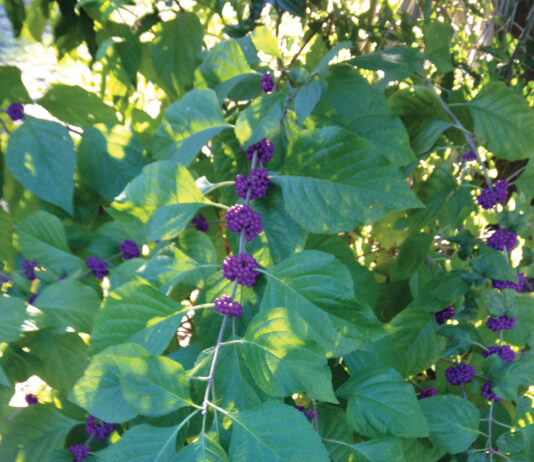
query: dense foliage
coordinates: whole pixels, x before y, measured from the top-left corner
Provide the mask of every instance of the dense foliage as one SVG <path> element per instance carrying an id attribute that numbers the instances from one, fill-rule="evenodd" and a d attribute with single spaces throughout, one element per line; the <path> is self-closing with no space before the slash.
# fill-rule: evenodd
<path id="1" fill-rule="evenodd" d="M 0 275 L 0 409 L 0 461 L 14 461 L 290 461 L 423 462 L 446 461 L 534 461 L 534 279 L 533 252 L 534 128 L 531 33 L 534 14 L 496 2 L 441 1 L 348 3 L 298 0 L 156 3 L 147 6 L 119 0 L 4 1 L 15 34 L 40 41 L 49 24 L 59 59 L 85 65 L 93 78 L 84 87 L 62 82 L 31 98 L 18 67 L 0 66 L 1 147 Z M 38 375 L 44 384 L 26 395 L 27 408 L 10 407 L 15 384 Z"/>

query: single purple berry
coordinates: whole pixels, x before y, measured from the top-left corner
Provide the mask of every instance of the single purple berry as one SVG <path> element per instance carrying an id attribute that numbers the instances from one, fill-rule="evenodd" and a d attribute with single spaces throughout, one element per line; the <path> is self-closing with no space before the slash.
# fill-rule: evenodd
<path id="1" fill-rule="evenodd" d="M 510 281 L 498 280 L 492 280 L 492 287 L 499 290 L 508 289 L 513 289 L 517 292 L 521 292 L 525 282 L 525 279 L 522 273 L 518 272 L 517 271 L 518 283 L 516 284 Z"/>
<path id="2" fill-rule="evenodd" d="M 209 229 L 209 224 L 207 224 L 207 222 L 206 217 L 199 213 L 199 214 L 194 217 L 192 221 L 193 224 L 195 225 L 196 229 L 202 232 L 207 232 Z"/>
<path id="3" fill-rule="evenodd" d="M 33 405 L 38 404 L 38 398 L 33 394 L 29 393 L 25 395 L 25 400 L 28 405 Z"/>
<path id="4" fill-rule="evenodd" d="M 462 155 L 461 158 L 467 161 L 472 160 L 476 160 L 477 158 L 477 157 L 476 153 L 472 150 L 470 150 Z"/>
<path id="5" fill-rule="evenodd" d="M 85 261 L 87 265 L 93 272 L 96 278 L 102 279 L 109 274 L 107 262 L 101 260 L 95 256 L 91 256 Z"/>
<path id="6" fill-rule="evenodd" d="M 62 281 L 66 279 L 65 276 L 59 276 L 59 281 Z"/>
<path id="7" fill-rule="evenodd" d="M 497 250 L 502 251 L 505 249 L 508 251 L 512 251 L 517 243 L 518 234 L 513 232 L 502 229 L 497 229 L 487 241 L 487 245 Z"/>
<path id="8" fill-rule="evenodd" d="M 90 449 L 84 445 L 82 444 L 77 444 L 72 446 L 71 445 L 68 449 L 75 457 L 75 458 L 73 462 L 80 462 L 89 455 Z"/>
<path id="9" fill-rule="evenodd" d="M 462 383 L 466 383 L 470 382 L 475 374 L 475 370 L 473 366 L 461 363 L 456 366 L 451 366 L 447 369 L 445 373 L 447 381 L 453 385 L 459 385 Z"/>
<path id="10" fill-rule="evenodd" d="M 310 419 L 310 421 L 315 419 L 315 417 L 319 418 L 319 414 L 315 414 L 312 410 L 307 410 L 303 412 L 306 416 L 309 421 Z"/>
<path id="11" fill-rule="evenodd" d="M 260 273 L 254 270 L 254 269 L 259 267 L 255 258 L 251 255 L 243 253 L 238 254 L 237 256 L 227 257 L 223 260 L 222 266 L 223 270 L 223 276 L 231 281 L 237 280 L 239 284 L 251 287 L 255 284 L 256 280 Z"/>
<path id="12" fill-rule="evenodd" d="M 492 384 L 490 381 L 486 381 L 481 388 L 481 394 L 486 398 L 491 401 L 494 401 L 499 402 L 503 399 L 499 397 L 493 392 L 492 388 Z"/>
<path id="13" fill-rule="evenodd" d="M 436 396 L 437 393 L 435 388 L 431 387 L 423 387 L 421 390 L 421 391 L 418 396 L 417 396 L 419 400 L 426 398 L 433 397 L 431 396 Z"/>
<path id="14" fill-rule="evenodd" d="M 102 425 L 98 424 L 94 416 L 90 415 L 88 418 L 87 423 L 85 429 L 87 433 L 97 440 L 101 440 L 105 439 L 113 432 L 115 428 L 113 424 L 102 421 Z"/>
<path id="15" fill-rule="evenodd" d="M 490 346 L 482 354 L 484 358 L 488 357 L 492 355 L 497 354 L 499 353 L 500 349 L 498 346 Z"/>
<path id="16" fill-rule="evenodd" d="M 500 330 L 507 329 L 509 330 L 514 329 L 516 321 L 516 317 L 511 317 L 501 316 L 497 318 L 494 318 L 490 316 L 486 322 L 486 326 L 491 330 L 495 332 L 499 332 Z"/>
<path id="17" fill-rule="evenodd" d="M 250 241 L 262 232 L 262 220 L 260 214 L 256 212 L 246 205 L 238 204 L 231 207 L 226 213 L 227 228 L 233 232 L 240 233 L 242 229 L 245 229 L 246 237 L 247 241 Z"/>
<path id="18" fill-rule="evenodd" d="M 123 259 L 127 259 L 138 258 L 140 257 L 140 252 L 136 242 L 132 240 L 125 239 L 119 246 Z"/>
<path id="19" fill-rule="evenodd" d="M 246 199 L 249 186 L 251 189 L 250 200 L 264 197 L 268 188 L 272 182 L 272 180 L 268 178 L 268 171 L 261 167 L 258 168 L 250 170 L 249 177 L 247 178 L 241 174 L 236 176 L 235 187 L 236 192 L 239 197 Z"/>
<path id="20" fill-rule="evenodd" d="M 489 188 L 484 188 L 480 195 L 477 198 L 479 205 L 485 209 L 491 209 L 495 204 L 500 203 L 504 203 L 508 195 L 508 182 L 505 180 L 500 180 L 495 182 L 493 186 L 494 190 L 490 192 Z"/>
<path id="21" fill-rule="evenodd" d="M 24 117 L 24 107 L 22 104 L 18 103 L 12 103 L 8 108 L 6 112 L 11 119 L 13 121 L 22 120 Z"/>
<path id="22" fill-rule="evenodd" d="M 265 93 L 269 93 L 273 90 L 274 86 L 274 84 L 271 76 L 269 72 L 263 75 L 260 80 L 261 82 L 261 87 L 264 92 Z"/>
<path id="23" fill-rule="evenodd" d="M 246 156 L 249 161 L 253 161 L 254 152 L 257 152 L 257 157 L 260 162 L 264 165 L 272 158 L 274 150 L 273 144 L 264 138 L 259 142 L 252 145 L 246 150 Z"/>
<path id="24" fill-rule="evenodd" d="M 435 312 L 435 316 L 436 322 L 440 325 L 444 324 L 446 320 L 451 319 L 454 317 L 455 313 L 454 307 L 450 306 L 448 306 L 443 310 L 436 313 Z"/>
<path id="25" fill-rule="evenodd" d="M 37 279 L 35 272 L 35 267 L 37 266 L 37 262 L 34 260 L 31 261 L 23 260 L 21 264 L 21 265 L 24 270 L 24 274 L 27 279 L 31 281 Z"/>
<path id="26" fill-rule="evenodd" d="M 498 352 L 498 356 L 504 361 L 509 362 L 513 362 L 515 359 L 515 353 L 509 345 L 503 345 L 505 346 L 501 346 Z"/>
<path id="27" fill-rule="evenodd" d="M 215 310 L 223 314 L 224 315 L 228 315 L 234 317 L 240 317 L 242 313 L 242 307 L 237 301 L 233 301 L 231 297 L 224 295 L 214 300 Z"/>

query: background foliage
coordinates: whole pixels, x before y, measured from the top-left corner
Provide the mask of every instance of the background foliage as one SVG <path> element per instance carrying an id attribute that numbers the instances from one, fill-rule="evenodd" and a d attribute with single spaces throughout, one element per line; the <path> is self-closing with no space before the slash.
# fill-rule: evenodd
<path id="1" fill-rule="evenodd" d="M 91 450 L 88 461 L 338 461 L 409 462 L 506 460 L 516 462 L 534 461 L 534 370 L 533 235 L 534 148 L 532 2 L 474 1 L 331 2 L 310 0 L 168 2 L 3 0 L 14 36 L 51 43 L 60 63 L 77 63 L 86 80 L 54 83 L 41 95 L 25 89 L 26 76 L 14 65 L 0 65 L 0 107 L 25 104 L 24 120 L 14 121 L 1 112 L 1 162 L 0 259 L 2 266 L 0 309 L 0 414 L 9 418 L 0 422 L 2 461 L 69 461 L 74 457 L 66 448 L 86 442 Z M 252 202 L 263 221 L 263 233 L 245 246 L 262 268 L 254 288 L 239 286 L 236 297 L 244 313 L 221 327 L 222 316 L 213 309 L 212 300 L 230 292 L 232 284 L 222 276 L 221 261 L 240 248 L 239 239 L 224 227 L 225 209 L 238 201 L 232 180 L 250 169 L 243 150 L 266 137 L 274 144 L 274 157 L 266 167 L 273 182 L 266 197 Z M 33 391 L 40 403 L 16 411 L 10 404 L 16 384 L 36 375 L 44 382 Z M 510 182 L 506 199 L 491 209 L 480 208 L 475 197 L 498 179 Z M 514 250 L 502 253 L 485 244 L 497 227 L 520 234 Z M 446 382 L 445 370 L 459 361 L 474 366 L 477 375 L 460 387 Z M 108 439 L 88 440 L 85 426 L 88 414 L 116 426 Z M 482 356 L 487 347 L 507 344 L 517 353 L 514 362 Z M 493 332 L 485 326 L 488 316 L 517 317 L 515 329 Z M 93 255 L 109 263 L 109 275 L 98 280 L 84 261 Z M 217 360 L 208 413 L 202 416 L 203 397 L 214 356 Z M 142 251 L 138 258 L 122 258 L 118 246 L 126 239 L 135 240 Z M 492 288 L 492 279 L 518 283 L 518 271 L 525 275 L 525 285 L 503 290 Z M 208 233 L 197 231 L 190 221 L 201 211 L 211 223 Z M 264 94 L 259 81 L 266 71 L 274 77 L 274 92 Z M 454 305 L 455 317 L 440 326 L 434 314 Z M 500 400 L 488 401 L 479 390 L 488 379 Z M 417 400 L 423 386 L 437 389 L 437 396 Z M 25 276 L 24 262 L 35 261 L 35 278 Z M 461 157 L 475 146 L 478 159 Z M 312 412 L 311 422 L 295 406 Z"/>

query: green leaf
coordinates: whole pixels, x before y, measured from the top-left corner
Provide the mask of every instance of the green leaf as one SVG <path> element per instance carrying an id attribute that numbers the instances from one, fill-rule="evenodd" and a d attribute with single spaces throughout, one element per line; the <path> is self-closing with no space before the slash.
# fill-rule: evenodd
<path id="1" fill-rule="evenodd" d="M 445 450 L 450 454 L 458 454 L 467 450 L 479 435 L 478 429 L 480 420 L 480 416 L 477 408 L 470 402 L 457 396 L 451 395 L 443 395 L 420 400 L 420 405 L 428 422 L 430 434 L 430 440 Z"/>
<path id="2" fill-rule="evenodd" d="M 380 70 L 384 71 L 386 81 L 403 80 L 414 75 L 418 71 L 422 71 L 422 66 L 424 58 L 418 48 L 404 47 L 393 47 L 393 48 L 379 51 L 374 53 L 364 54 L 355 58 L 350 62 L 357 66 L 366 69 L 375 70 Z"/>
<path id="3" fill-rule="evenodd" d="M 518 359 L 512 363 L 507 363 L 502 369 L 494 382 L 493 391 L 500 397 L 507 400 L 516 400 L 518 397 L 518 387 L 530 387 L 534 373 L 534 356 L 530 354 Z"/>
<path id="4" fill-rule="evenodd" d="M 76 163 L 76 157 L 72 140 L 67 129 L 58 123 L 25 116 L 23 124 L 14 132 L 10 135 L 6 152 L 6 165 L 15 178 L 27 189 L 42 199 L 59 206 L 69 213 L 73 212 L 72 198 L 74 187 L 73 177 Z"/>
<path id="5" fill-rule="evenodd" d="M 29 103 L 32 101 L 22 81 L 20 69 L 14 66 L 0 66 L 0 104 L 3 102 L 9 102 L 10 104 L 15 102 L 22 103 Z"/>
<path id="6" fill-rule="evenodd" d="M 386 434 L 408 438 L 426 437 L 429 433 L 427 422 L 422 412 L 412 386 L 407 383 L 394 369 L 373 367 L 362 370 L 352 377 L 337 390 L 336 394 L 348 399 L 347 414 L 347 421 L 353 430 L 365 436 L 374 437 Z"/>
<path id="7" fill-rule="evenodd" d="M 137 425 L 130 429 L 122 435 L 119 441 L 102 451 L 98 451 L 98 460 L 104 462 L 130 461 L 141 462 L 167 462 L 172 460 L 176 450 L 176 437 L 181 426 L 163 427 L 157 427 L 146 424 Z"/>
<path id="8" fill-rule="evenodd" d="M 211 203 L 202 194 L 196 185 L 191 173 L 183 166 L 173 161 L 158 161 L 145 166 L 142 173 L 129 183 L 124 190 L 111 205 L 108 211 L 120 224 L 132 234 L 136 241 L 141 242 L 173 238 L 186 228 L 199 208 Z"/>
<path id="9" fill-rule="evenodd" d="M 272 33 L 269 28 L 265 26 L 261 26 L 254 29 L 252 35 L 252 41 L 257 50 L 261 51 L 271 56 L 281 58 L 280 50 L 279 49 L 277 39 Z"/>
<path id="10" fill-rule="evenodd" d="M 304 17 L 306 12 L 305 4 L 305 0 L 273 0 L 273 4 L 275 8 L 283 10 L 288 12 L 296 16 Z"/>
<path id="11" fill-rule="evenodd" d="M 75 280 L 64 280 L 47 286 L 40 294 L 33 304 L 36 307 L 45 314 L 45 320 L 39 323 L 42 326 L 48 326 L 53 328 L 58 331 L 64 331 L 72 328 L 78 332 L 90 333 L 93 326 L 93 319 L 99 308 L 100 304 L 100 299 L 96 292 L 90 287 Z"/>
<path id="12" fill-rule="evenodd" d="M 332 389 L 331 375 L 321 348 L 307 338 L 305 320 L 296 313 L 282 308 L 271 308 L 256 315 L 250 322 L 240 347 L 243 352 L 247 364 L 258 386 L 268 395 L 278 397 L 289 396 L 299 390 L 307 393 L 309 397 L 326 402 L 337 402 Z"/>
<path id="13" fill-rule="evenodd" d="M 83 376 L 77 382 L 69 395 L 70 401 L 85 409 L 88 413 L 108 422 L 122 422 L 134 418 L 137 414 L 124 398 L 119 380 L 119 363 L 132 358 L 141 358 L 150 356 L 148 352 L 140 346 L 135 344 L 125 343 L 107 349 L 93 357 Z"/>
<path id="14" fill-rule="evenodd" d="M 209 89 L 194 89 L 178 101 L 174 103 L 166 109 L 161 124 L 156 132 L 153 147 L 153 154 L 158 159 L 170 159 L 175 160 L 183 165 L 187 166 L 193 161 L 200 149 L 223 130 L 232 126 L 224 121 L 215 92 Z"/>
<path id="15" fill-rule="evenodd" d="M 17 340 L 22 332 L 22 326 L 25 320 L 29 317 L 26 313 L 26 301 L 21 298 L 14 297 L 0 296 L 0 343 L 6 342 L 9 343 Z"/>
<path id="16" fill-rule="evenodd" d="M 98 123 L 107 124 L 116 124 L 118 121 L 114 108 L 105 104 L 96 94 L 89 92 L 79 86 L 73 86 L 61 84 L 54 84 L 43 97 L 38 100 L 38 103 L 54 116 L 63 121 L 78 126 L 93 125 Z"/>
<path id="17" fill-rule="evenodd" d="M 43 379 L 49 385 L 60 392 L 67 393 L 73 387 L 75 382 L 82 376 L 88 364 L 88 345 L 82 340 L 80 336 L 74 333 L 67 333 L 63 335 L 54 335 L 48 330 L 40 330 L 32 340 L 30 346 L 32 353 L 42 361 L 38 373 L 39 377 Z"/>
<path id="18" fill-rule="evenodd" d="M 17 38 L 20 36 L 26 16 L 25 6 L 23 0 L 5 0 L 3 3 L 8 17 L 11 23 L 12 28 L 14 37 Z"/>
<path id="19" fill-rule="evenodd" d="M 228 462 L 227 456 L 223 448 L 217 443 L 215 439 L 203 433 L 201 433 L 198 440 L 193 443 L 188 445 L 177 454 L 173 460 L 175 462 Z"/>
<path id="20" fill-rule="evenodd" d="M 319 433 L 324 440 L 324 444 L 328 452 L 332 462 L 345 462 L 351 459 L 351 453 L 350 445 L 354 440 L 353 433 L 346 423 L 345 412 L 340 407 L 326 404 L 319 407 L 319 417 L 318 421 L 319 427 Z M 332 440 L 346 444 L 340 444 L 327 441 Z"/>
<path id="21" fill-rule="evenodd" d="M 68 417 L 51 405 L 40 404 L 26 408 L 2 431 L 2 443 L 0 447 L 0 460 L 7 461 L 14 461 L 47 460 L 54 450 L 62 445 L 71 428 L 81 422 L 79 422 Z"/>
<path id="22" fill-rule="evenodd" d="M 340 50 L 351 47 L 352 43 L 349 41 L 342 41 L 333 46 L 325 55 L 314 68 L 311 73 L 315 74 L 320 72 L 327 68 L 330 61 L 336 57 Z"/>
<path id="23" fill-rule="evenodd" d="M 204 30 L 198 18 L 194 13 L 180 12 L 175 19 L 161 23 L 161 30 L 151 44 L 150 53 L 153 63 L 159 77 L 165 86 L 164 90 L 171 96 L 175 96 L 192 87 L 194 70 L 199 61 L 198 57 L 202 49 Z"/>
<path id="24" fill-rule="evenodd" d="M 255 408 L 235 414 L 228 414 L 233 423 L 233 429 L 229 452 L 229 459 L 233 462 L 249 462 L 253 460 L 263 460 L 275 462 L 329 462 L 329 457 L 318 435 L 313 429 L 304 416 L 295 409 L 275 401 L 269 401 Z"/>
<path id="25" fill-rule="evenodd" d="M 236 124 L 235 131 L 237 137 L 244 150 L 250 146 L 269 136 L 281 121 L 284 113 L 284 100 L 286 96 L 284 93 L 267 94 L 255 99 L 245 110 L 239 113 Z"/>
<path id="26" fill-rule="evenodd" d="M 497 280 L 506 280 L 518 284 L 517 271 L 509 265 L 505 257 L 501 252 L 486 245 L 481 244 L 478 249 L 477 258 L 472 259 L 470 262 L 471 267 L 479 274 L 486 277 Z"/>
<path id="27" fill-rule="evenodd" d="M 401 439 L 388 437 L 386 438 L 378 438 L 369 440 L 362 443 L 354 444 L 350 445 L 350 448 L 355 457 L 354 461 L 357 462 L 406 462 L 405 461 Z"/>
<path id="28" fill-rule="evenodd" d="M 402 439 L 406 461 L 411 462 L 437 462 L 446 453 L 442 449 L 434 446 L 431 446 L 428 440 L 418 439 Z"/>
<path id="29" fill-rule="evenodd" d="M 111 128 L 103 126 L 85 128 L 78 151 L 79 155 L 78 164 L 82 177 L 88 185 L 105 199 L 111 201 L 122 191 L 129 181 L 139 174 L 146 161 L 143 152 L 143 148 L 126 128 L 118 124 Z"/>
<path id="30" fill-rule="evenodd" d="M 112 345 L 118 345 L 125 342 L 137 343 L 147 349 L 150 353 L 159 354 L 163 352 L 176 332 L 181 320 L 187 309 L 173 301 L 143 281 L 132 281 L 109 293 L 97 315 L 91 335 L 92 351 L 99 352 Z"/>
<path id="31" fill-rule="evenodd" d="M 78 11 L 83 8 L 83 11 L 87 11 L 91 16 L 98 20 L 104 20 L 101 22 L 107 22 L 112 13 L 121 5 L 130 3 L 130 0 L 82 0 L 76 3 L 74 9 Z"/>
<path id="32" fill-rule="evenodd" d="M 303 123 L 313 110 L 320 98 L 322 89 L 320 83 L 316 80 L 314 80 L 309 83 L 299 88 L 294 100 L 295 112 L 301 124 Z"/>
<path id="33" fill-rule="evenodd" d="M 331 68 L 326 80 L 327 86 L 322 92 L 320 100 L 313 112 L 313 119 L 323 126 L 338 125 L 358 136 L 372 143 L 376 156 L 384 156 L 392 165 L 399 166 L 406 165 L 416 160 L 410 145 L 408 133 L 400 118 L 395 115 L 385 97 L 378 89 L 373 87 L 353 68 L 342 64 Z"/>
<path id="34" fill-rule="evenodd" d="M 483 87 L 474 100 L 466 104 L 472 115 L 474 122 L 474 133 L 486 141 L 486 147 L 498 157 L 506 160 L 513 161 L 532 157 L 534 152 L 534 133 L 531 128 L 534 123 L 534 112 L 519 94 L 501 82 L 489 82 Z"/>
<path id="35" fill-rule="evenodd" d="M 409 278 L 417 269 L 424 260 L 426 256 L 433 239 L 433 235 L 429 233 L 417 233 L 409 236 L 402 245 L 399 254 L 395 260 L 391 269 L 391 281 L 394 282 Z"/>
<path id="36" fill-rule="evenodd" d="M 268 280 L 260 307 L 260 311 L 268 311 L 275 307 L 283 307 L 298 313 L 307 323 L 310 338 L 322 346 L 328 354 L 338 356 L 353 350 L 364 343 L 383 335 L 382 327 L 368 306 L 359 304 L 354 298 L 354 291 L 351 277 L 346 267 L 331 255 L 321 252 L 307 250 L 298 253 L 270 269 L 267 275 Z"/>
<path id="37" fill-rule="evenodd" d="M 357 225 L 372 223 L 379 220 L 389 211 L 422 206 L 396 168 L 389 165 L 385 159 L 377 155 L 369 142 L 337 127 L 330 127 L 319 130 L 302 131 L 290 144 L 285 163 L 279 176 L 274 178 L 274 182 L 282 187 L 286 209 L 294 220 L 307 231 L 318 233 L 334 233 L 353 230 Z"/>
<path id="38" fill-rule="evenodd" d="M 10 380 L 7 376 L 2 366 L 0 366 L 0 385 L 5 387 L 10 388 L 12 387 L 12 384 Z"/>
<path id="39" fill-rule="evenodd" d="M 437 21 L 425 24 L 423 27 L 423 31 L 425 44 L 425 57 L 434 63 L 440 73 L 444 74 L 453 70 L 450 51 L 450 42 L 454 31 L 450 24 Z"/>
<path id="40" fill-rule="evenodd" d="M 451 123 L 439 120 L 425 120 L 425 121 L 417 125 L 417 131 L 412 141 L 412 147 L 416 155 L 419 156 L 430 152 L 436 143 L 446 130 L 453 126 Z"/>
<path id="41" fill-rule="evenodd" d="M 43 211 L 39 211 L 29 216 L 20 222 L 16 228 L 21 251 L 26 258 L 30 260 L 35 260 L 40 264 L 60 275 L 66 275 L 87 268 L 85 264 L 79 257 L 73 256 L 68 246 L 65 230 L 61 222 L 57 217 L 49 213 Z"/>
<path id="42" fill-rule="evenodd" d="M 120 372 L 119 382 L 120 382 L 125 400 L 138 414 L 153 417 L 165 415 L 191 403 L 188 381 L 182 366 L 173 360 L 159 356 L 123 359 L 118 364 Z"/>

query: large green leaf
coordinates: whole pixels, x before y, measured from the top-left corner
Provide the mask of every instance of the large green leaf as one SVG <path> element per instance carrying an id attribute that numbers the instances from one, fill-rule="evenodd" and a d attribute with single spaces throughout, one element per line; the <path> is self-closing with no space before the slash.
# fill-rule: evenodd
<path id="1" fill-rule="evenodd" d="M 149 357 L 150 355 L 145 349 L 138 345 L 129 343 L 125 343 L 107 349 L 93 357 L 83 376 L 77 382 L 69 395 L 69 400 L 83 408 L 92 415 L 107 422 L 121 422 L 129 420 L 137 415 L 136 411 L 125 400 L 119 380 L 120 369 L 118 364 L 122 361 L 137 358 Z"/>
<path id="2" fill-rule="evenodd" d="M 433 240 L 433 235 L 430 233 L 417 233 L 409 236 L 401 247 L 398 257 L 394 261 L 391 271 L 391 280 L 394 282 L 409 278 L 417 269 L 424 260 L 429 250 L 430 245 Z"/>
<path id="3" fill-rule="evenodd" d="M 61 222 L 57 217 L 49 213 L 43 211 L 39 211 L 26 218 L 17 225 L 16 229 L 22 254 L 29 260 L 35 260 L 40 264 L 54 271 L 59 275 L 65 275 L 86 268 L 85 263 L 78 257 L 72 255 L 68 245 L 65 231 Z"/>
<path id="4" fill-rule="evenodd" d="M 229 452 L 229 459 L 233 462 L 265 461 L 274 462 L 299 462 L 303 461 L 316 462 L 325 462 L 329 461 L 328 453 L 322 444 L 319 436 L 313 429 L 304 416 L 295 409 L 275 401 L 269 401 L 255 408 L 235 414 L 228 414 L 233 423 L 233 429 Z"/>
<path id="5" fill-rule="evenodd" d="M 374 88 L 352 67 L 341 65 L 332 68 L 327 78 L 327 89 L 322 92 L 320 100 L 314 111 L 313 117 L 324 126 L 336 124 L 347 129 L 354 134 L 371 142 L 375 152 L 385 157 L 393 165 L 400 166 L 408 164 L 414 161 L 415 157 L 411 149 L 408 134 L 401 120 L 392 111 L 386 98 L 378 89 Z"/>
<path id="6" fill-rule="evenodd" d="M 479 435 L 478 429 L 480 420 L 480 416 L 476 407 L 470 402 L 457 396 L 451 395 L 446 395 L 428 398 L 420 401 L 421 408 L 428 422 L 431 440 L 450 454 L 457 454 L 467 450 Z"/>
<path id="7" fill-rule="evenodd" d="M 187 166 L 193 161 L 200 149 L 222 130 L 231 127 L 222 116 L 216 94 L 211 89 L 194 89 L 178 101 L 174 103 L 166 109 L 161 124 L 156 132 L 153 147 L 153 154 L 158 159 L 170 159 L 175 160 L 183 165 Z"/>
<path id="8" fill-rule="evenodd" d="M 318 421 L 319 427 L 319 433 L 324 440 L 324 444 L 328 452 L 332 462 L 345 462 L 350 460 L 352 452 L 350 447 L 354 440 L 353 432 L 346 423 L 345 412 L 339 406 L 327 405 L 321 405 L 319 408 L 319 417 Z M 332 439 L 334 442 L 327 441 Z"/>
<path id="9" fill-rule="evenodd" d="M 81 423 L 66 416 L 57 409 L 51 405 L 40 404 L 23 410 L 5 429 L 2 433 L 2 442 L 0 446 L 0 461 L 12 461 L 49 460 L 48 458 L 55 449 L 61 446 L 72 427 Z"/>
<path id="10" fill-rule="evenodd" d="M 122 191 L 128 182 L 141 172 L 142 167 L 146 162 L 142 147 L 125 127 L 118 125 L 109 128 L 104 126 L 85 128 L 78 152 L 79 156 L 78 165 L 82 177 L 88 185 L 105 199 L 111 201 Z"/>
<path id="11" fill-rule="evenodd" d="M 203 41 L 204 30 L 196 14 L 180 12 L 175 19 L 162 23 L 160 31 L 151 45 L 150 54 L 159 78 L 164 83 L 166 92 L 174 96 L 192 87 L 194 70 L 198 63 Z"/>
<path id="12" fill-rule="evenodd" d="M 420 52 L 418 48 L 408 47 L 394 47 L 392 48 L 358 56 L 350 61 L 359 67 L 376 71 L 376 70 L 384 70 L 386 81 L 398 80 L 403 80 L 408 77 L 412 77 L 416 71 L 421 71 L 424 57 Z"/>
<path id="13" fill-rule="evenodd" d="M 532 157 L 534 153 L 534 133 L 532 129 L 534 122 L 534 111 L 517 92 L 507 87 L 503 82 L 489 82 L 483 87 L 474 100 L 466 104 L 473 116 L 475 134 L 486 141 L 488 150 L 500 158 L 511 161 Z"/>
<path id="14" fill-rule="evenodd" d="M 131 342 L 141 345 L 153 354 L 158 354 L 163 352 L 176 332 L 181 320 L 187 309 L 173 301 L 142 281 L 132 281 L 111 292 L 103 303 L 102 308 L 97 314 L 91 336 L 92 351 L 98 352 L 112 345 L 118 345 L 125 342 Z"/>
<path id="15" fill-rule="evenodd" d="M 227 456 L 223 448 L 217 443 L 215 439 L 203 433 L 201 433 L 198 440 L 193 443 L 188 445 L 177 454 L 173 460 L 173 462 L 227 462 L 228 460 Z"/>
<path id="16" fill-rule="evenodd" d="M 358 303 L 354 298 L 354 291 L 351 277 L 346 267 L 331 255 L 316 251 L 303 251 L 292 256 L 269 270 L 267 274 L 268 280 L 259 310 L 267 311 L 275 307 L 283 307 L 296 312 L 305 320 L 309 329 L 310 338 L 322 346 L 326 352 L 335 356 L 349 352 L 383 334 L 382 327 L 368 306 Z"/>
<path id="17" fill-rule="evenodd" d="M 423 26 L 424 39 L 425 43 L 425 57 L 434 63 L 440 73 L 446 73 L 453 70 L 450 51 L 450 41 L 454 32 L 453 28 L 450 24 L 437 21 L 428 23 Z"/>
<path id="18" fill-rule="evenodd" d="M 425 437 L 429 434 L 428 425 L 419 405 L 412 386 L 407 383 L 394 369 L 388 368 L 371 367 L 360 371 L 346 382 L 337 390 L 336 394 L 347 399 L 347 422 L 357 432 L 365 436 L 372 437 L 390 435 L 408 438 Z"/>
<path id="19" fill-rule="evenodd" d="M 281 121 L 284 114 L 284 105 L 285 93 L 278 93 L 267 94 L 255 99 L 244 111 L 240 112 L 237 119 L 235 131 L 237 138 L 244 149 L 245 149 L 270 135 Z"/>
<path id="20" fill-rule="evenodd" d="M 0 66 L 0 105 L 3 102 L 15 103 L 13 102 L 24 103 L 30 103 L 31 99 L 21 79 L 21 72 L 19 68 L 12 66 Z"/>
<path id="21" fill-rule="evenodd" d="M 0 343 L 5 342 L 9 343 L 18 339 L 22 330 L 22 325 L 29 316 L 26 313 L 26 302 L 21 298 L 14 297 L 0 296 Z"/>
<path id="22" fill-rule="evenodd" d="M 182 426 L 162 427 L 157 427 L 145 424 L 135 426 L 122 435 L 119 441 L 102 451 L 98 452 L 98 461 L 107 462 L 129 461 L 132 462 L 168 462 L 172 460 L 176 450 L 176 435 Z"/>
<path id="23" fill-rule="evenodd" d="M 401 439 L 388 437 L 389 438 L 379 438 L 371 439 L 362 443 L 349 445 L 354 457 L 354 462 L 407 462 L 405 461 Z"/>
<path id="24" fill-rule="evenodd" d="M 100 299 L 96 292 L 90 287 L 74 280 L 65 280 L 47 286 L 32 304 L 45 314 L 45 319 L 39 322 L 41 327 L 47 326 L 53 328 L 58 331 L 64 331 L 72 328 L 76 331 L 90 333 L 93 326 L 93 319 L 98 310 L 100 303 Z"/>
<path id="25" fill-rule="evenodd" d="M 73 205 L 72 201 L 74 188 L 73 178 L 76 161 L 76 157 L 72 140 L 67 129 L 58 123 L 25 116 L 24 122 L 9 138 L 6 154 L 6 165 L 15 178 L 27 189 L 42 199 L 59 206 L 69 213 L 73 213 Z"/>
<path id="26" fill-rule="evenodd" d="M 124 191 L 119 195 L 108 210 L 113 217 L 140 242 L 146 242 L 150 240 L 169 239 L 179 234 L 191 221 L 198 209 L 211 203 L 202 194 L 196 185 L 191 173 L 182 165 L 172 161 L 158 161 L 144 167 L 143 172 L 128 184 Z"/>
<path id="27" fill-rule="evenodd" d="M 295 312 L 280 308 L 272 308 L 257 314 L 249 324 L 241 345 L 246 362 L 258 386 L 268 395 L 278 397 L 285 397 L 299 391 L 306 392 L 309 397 L 326 402 L 337 402 L 333 392 L 330 371 L 326 364 L 326 359 L 321 348 L 307 338 L 306 323 L 304 319 Z"/>
<path id="28" fill-rule="evenodd" d="M 61 84 L 54 84 L 43 97 L 38 100 L 38 103 L 46 109 L 54 116 L 67 123 L 79 126 L 92 125 L 100 123 L 107 124 L 116 124 L 118 121 L 114 108 L 105 104 L 96 94 L 89 92 L 79 86 L 73 86 Z"/>
<path id="29" fill-rule="evenodd" d="M 532 385 L 532 377 L 534 377 L 534 356 L 529 354 L 511 363 L 507 363 L 500 372 L 494 383 L 493 390 L 499 397 L 509 400 L 516 400 L 518 397 L 518 391 L 519 387 L 526 387 Z"/>
<path id="30" fill-rule="evenodd" d="M 153 417 L 165 415 L 191 403 L 187 378 L 183 367 L 178 363 L 170 359 L 158 356 L 122 359 L 118 363 L 120 374 L 119 379 L 125 400 L 138 414 Z"/>
<path id="31" fill-rule="evenodd" d="M 282 187 L 286 209 L 294 220 L 307 231 L 318 233 L 334 233 L 353 230 L 357 225 L 372 223 L 379 220 L 390 210 L 421 207 L 420 203 L 396 168 L 389 165 L 386 160 L 375 152 L 370 143 L 339 127 L 330 127 L 319 130 L 303 131 L 290 143 L 285 163 L 279 176 L 274 178 L 274 182 Z"/>
<path id="32" fill-rule="evenodd" d="M 412 439 L 402 439 L 403 448 L 406 461 L 411 462 L 438 462 L 445 453 L 445 451 L 439 447 L 431 446 L 428 440 L 411 438 Z"/>

